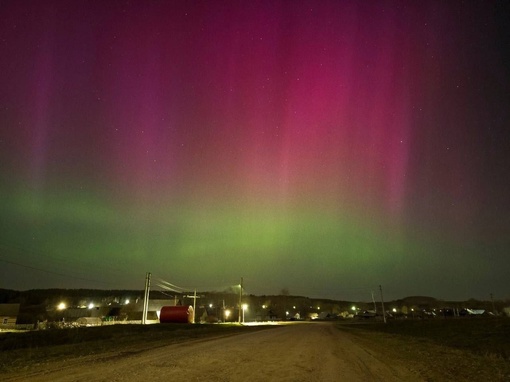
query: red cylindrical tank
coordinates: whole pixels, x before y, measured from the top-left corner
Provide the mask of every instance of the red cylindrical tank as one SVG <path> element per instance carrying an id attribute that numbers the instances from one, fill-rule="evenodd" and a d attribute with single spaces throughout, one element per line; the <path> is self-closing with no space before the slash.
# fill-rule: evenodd
<path id="1" fill-rule="evenodd" d="M 194 311 L 192 306 L 163 306 L 160 311 L 160 323 L 194 323 Z"/>

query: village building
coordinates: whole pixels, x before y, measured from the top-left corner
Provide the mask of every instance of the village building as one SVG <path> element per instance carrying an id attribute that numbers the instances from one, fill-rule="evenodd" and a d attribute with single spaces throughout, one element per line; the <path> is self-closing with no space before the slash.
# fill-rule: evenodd
<path id="1" fill-rule="evenodd" d="M 16 325 L 17 319 L 19 312 L 20 304 L 0 304 L 0 329 L 14 329 Z"/>

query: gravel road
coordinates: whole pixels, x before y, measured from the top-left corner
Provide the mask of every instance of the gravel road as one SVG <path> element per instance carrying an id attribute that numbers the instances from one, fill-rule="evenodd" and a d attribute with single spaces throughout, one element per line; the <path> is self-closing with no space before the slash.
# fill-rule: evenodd
<path id="1" fill-rule="evenodd" d="M 202 340 L 191 340 L 176 344 L 161 344 L 151 349 L 134 347 L 84 357 L 49 361 L 3 377 L 10 381 L 133 381 L 294 381 L 422 381 L 419 375 L 387 356 L 358 343 L 353 336 L 335 328 L 333 324 L 325 322 L 284 324 L 273 329 Z"/>

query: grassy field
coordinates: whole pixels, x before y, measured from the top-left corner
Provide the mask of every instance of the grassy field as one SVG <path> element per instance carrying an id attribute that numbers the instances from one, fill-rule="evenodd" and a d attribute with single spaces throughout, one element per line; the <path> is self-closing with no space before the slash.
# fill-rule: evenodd
<path id="1" fill-rule="evenodd" d="M 415 371 L 427 381 L 461 380 L 466 381 L 510 381 L 510 319 L 488 318 L 480 318 L 446 319 L 442 318 L 427 320 L 397 320 L 386 323 L 363 321 L 347 321 L 336 324 L 338 328 L 352 334 L 354 339 L 379 354 L 383 354 Z M 124 351 L 137 352 L 186 341 L 204 339 L 250 331 L 274 328 L 274 326 L 203 325 L 167 324 L 163 325 L 120 325 L 85 328 L 59 329 L 18 333 L 0 333 L 0 375 L 4 372 L 15 372 L 38 366 L 50 361 L 92 356 L 96 354 L 106 355 Z"/>
<path id="2" fill-rule="evenodd" d="M 58 329 L 24 332 L 14 332 L 0 333 L 0 374 L 4 371 L 11 371 L 49 360 L 54 359 L 80 357 L 128 349 L 140 351 L 179 342 L 210 338 L 217 336 L 226 336 L 244 332 L 260 330 L 271 328 L 271 326 L 241 326 L 234 324 L 228 325 L 155 324 L 157 325 L 110 325 L 106 326 Z"/>
<path id="3" fill-rule="evenodd" d="M 359 322 L 350 324 L 338 324 L 339 329 L 348 331 L 357 336 L 359 340 L 369 342 L 379 350 L 391 355 L 395 359 L 411 365 L 430 381 L 454 380 L 477 381 L 481 380 L 496 381 L 510 381 L 510 318 L 457 318 L 421 320 L 400 320 L 390 321 L 386 324 L 379 322 Z"/>
<path id="4" fill-rule="evenodd" d="M 98 342 L 110 340 L 114 340 L 120 342 L 138 341 L 142 338 L 147 341 L 158 340 L 165 337 L 175 339 L 180 337 L 191 338 L 199 338 L 206 336 L 222 335 L 246 330 L 246 328 L 238 325 L 198 325 L 176 324 L 150 325 L 136 325 L 113 325 L 93 327 L 84 327 L 46 330 L 8 333 L 4 333 L 0 335 L 0 352 L 4 351 L 27 348 L 38 348 L 47 346 L 62 345 L 82 344 L 86 342 Z"/>

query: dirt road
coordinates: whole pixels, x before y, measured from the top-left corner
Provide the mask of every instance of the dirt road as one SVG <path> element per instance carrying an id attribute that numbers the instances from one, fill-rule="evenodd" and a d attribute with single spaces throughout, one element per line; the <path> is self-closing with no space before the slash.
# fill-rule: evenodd
<path id="1" fill-rule="evenodd" d="M 418 374 L 382 354 L 359 344 L 353 336 L 337 329 L 331 323 L 297 323 L 281 326 L 273 329 L 205 340 L 198 340 L 168 345 L 164 344 L 152 349 L 143 349 L 132 348 L 119 351 L 66 360 L 53 361 L 33 366 L 26 370 L 3 376 L 10 381 L 130 381 L 313 381 L 422 381 Z"/>

